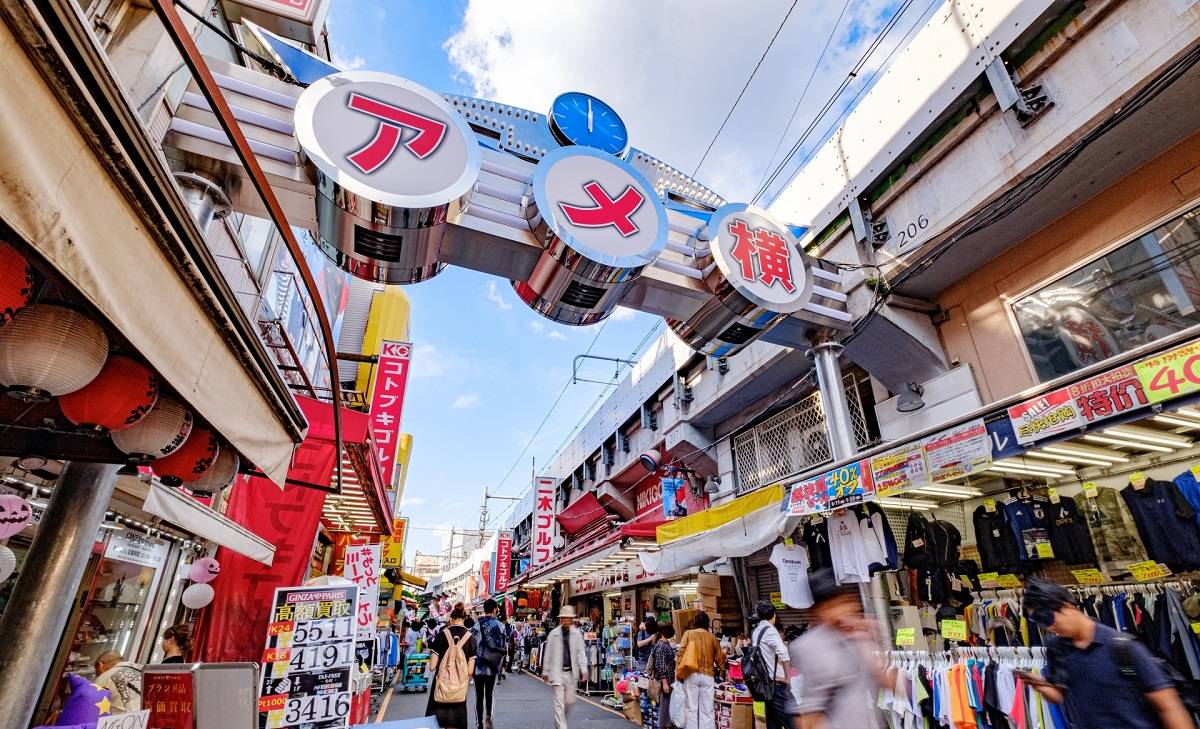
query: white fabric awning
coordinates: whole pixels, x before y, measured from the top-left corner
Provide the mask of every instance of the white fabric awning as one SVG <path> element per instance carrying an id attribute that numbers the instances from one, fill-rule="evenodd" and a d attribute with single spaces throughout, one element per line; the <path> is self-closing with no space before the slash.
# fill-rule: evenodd
<path id="1" fill-rule="evenodd" d="M 173 525 L 197 536 L 225 547 L 268 566 L 272 565 L 275 547 L 270 543 L 180 491 L 152 482 L 143 506 L 144 510 L 161 518 Z"/>
<path id="2" fill-rule="evenodd" d="M 221 307 L 193 260 L 171 261 L 160 245 L 181 245 L 157 240 L 144 221 L 155 212 L 136 210 L 6 26 L 0 22 L 0 99 L 0 150 L 0 215 L 97 309 L 195 411 L 275 483 L 283 484 L 296 442 L 277 410 L 281 402 L 266 395 L 263 376 L 252 376 L 243 353 L 236 352 L 222 333 L 233 325 L 212 311 Z M 292 423 L 294 433 L 301 427 L 297 416 Z"/>
<path id="3" fill-rule="evenodd" d="M 758 509 L 707 531 L 660 545 L 661 549 L 656 552 L 642 552 L 639 556 L 644 569 L 651 572 L 662 574 L 704 565 L 724 557 L 744 557 L 775 541 L 787 530 L 789 518 L 780 508 L 778 503 Z"/>

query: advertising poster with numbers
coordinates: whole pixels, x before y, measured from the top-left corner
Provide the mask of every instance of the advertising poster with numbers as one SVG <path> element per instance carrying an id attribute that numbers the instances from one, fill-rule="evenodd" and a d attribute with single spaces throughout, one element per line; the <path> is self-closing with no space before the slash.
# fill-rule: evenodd
<path id="1" fill-rule="evenodd" d="M 977 473 L 991 466 L 991 442 L 982 419 L 976 419 L 959 426 L 939 433 L 924 440 L 923 444 L 925 449 L 931 482 L 937 483 L 971 474 Z"/>
<path id="2" fill-rule="evenodd" d="M 355 614 L 359 590 L 357 586 L 304 588 L 300 587 L 276 589 L 262 660 L 263 669 L 259 700 L 259 729 L 298 727 L 302 729 L 346 729 L 349 725 L 352 692 L 351 677 L 355 662 Z"/>
<path id="3" fill-rule="evenodd" d="M 912 443 L 886 452 L 871 459 L 871 468 L 877 496 L 881 498 L 901 494 L 912 489 L 928 485 L 929 481 L 925 450 L 921 443 Z"/>

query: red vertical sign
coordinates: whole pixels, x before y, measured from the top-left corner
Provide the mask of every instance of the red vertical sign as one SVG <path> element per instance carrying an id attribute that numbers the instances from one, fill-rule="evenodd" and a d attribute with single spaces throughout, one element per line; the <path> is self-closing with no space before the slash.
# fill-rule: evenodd
<path id="1" fill-rule="evenodd" d="M 505 531 L 499 533 L 497 540 L 496 564 L 494 568 L 495 576 L 495 592 L 502 593 L 508 591 L 511 574 L 511 564 L 512 532 Z"/>
<path id="2" fill-rule="evenodd" d="M 549 561 L 553 554 L 553 548 L 556 499 L 555 495 L 556 489 L 554 479 L 539 477 L 534 481 L 534 524 L 532 565 L 537 566 Z"/>
<path id="3" fill-rule="evenodd" d="M 403 405 L 412 347 L 409 343 L 384 340 L 381 347 L 370 408 L 371 428 L 385 487 L 392 488 L 396 453 L 399 440 Z"/>
<path id="4" fill-rule="evenodd" d="M 186 672 L 168 673 L 147 672 L 143 675 L 142 700 L 143 708 L 150 710 L 148 729 L 195 729 L 193 701 L 194 697 L 192 675 Z"/>

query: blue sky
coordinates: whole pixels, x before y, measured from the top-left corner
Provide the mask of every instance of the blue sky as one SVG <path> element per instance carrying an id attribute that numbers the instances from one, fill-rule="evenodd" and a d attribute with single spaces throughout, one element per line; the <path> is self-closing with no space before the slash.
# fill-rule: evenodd
<path id="1" fill-rule="evenodd" d="M 556 94 L 570 89 L 590 92 L 610 102 L 630 127 L 632 144 L 692 172 L 791 4 L 782 0 L 749 0 L 733 12 L 720 0 L 663 1 L 455 0 L 444 2 L 401 0 L 335 0 L 328 19 L 333 60 L 342 66 L 395 73 L 439 91 L 485 97 L 544 112 Z M 571 384 L 539 436 L 532 435 L 569 378 L 572 359 L 586 350 L 600 327 L 571 328 L 547 321 L 518 301 L 507 281 L 452 267 L 434 279 L 405 289 L 413 304 L 412 338 L 416 348 L 403 425 L 416 439 L 401 512 L 413 518 L 408 551 L 439 552 L 448 527 L 477 528 L 482 489 L 517 497 L 528 487 L 531 455 L 544 464 L 606 389 L 596 384 Z M 896 0 L 853 0 L 835 29 L 842 3 L 814 0 L 800 1 L 704 163 L 700 179 L 730 200 L 748 200 L 764 177 L 777 146 L 785 152 L 832 91 L 900 2 Z M 660 318 L 621 309 L 601 330 L 592 354 L 628 358 Z M 834 35 L 799 114 L 787 123 L 829 33 Z M 592 379 L 608 379 L 613 366 L 594 363 L 585 374 Z M 893 33 L 897 42 L 920 17 L 918 10 Z M 527 444 L 528 449 L 507 481 L 503 478 Z M 493 511 L 504 510 L 508 502 L 493 502 Z"/>

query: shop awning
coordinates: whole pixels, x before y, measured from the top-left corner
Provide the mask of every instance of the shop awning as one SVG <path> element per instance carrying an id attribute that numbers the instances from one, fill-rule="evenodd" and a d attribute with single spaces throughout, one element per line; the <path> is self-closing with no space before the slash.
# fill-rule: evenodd
<path id="1" fill-rule="evenodd" d="M 155 481 L 151 483 L 143 506 L 144 510 L 161 518 L 173 525 L 204 539 L 225 547 L 270 567 L 274 558 L 275 546 L 181 491 L 167 487 Z"/>
<path id="2" fill-rule="evenodd" d="M 657 528 L 668 521 L 661 509 L 657 509 L 639 515 L 621 526 L 621 532 L 623 536 L 647 539 L 657 539 Z"/>
<path id="3" fill-rule="evenodd" d="M 284 482 L 294 447 L 303 434 L 304 422 L 250 321 L 220 275 L 159 153 L 112 78 L 85 78 L 62 92 L 76 101 L 74 114 L 63 106 L 7 27 L 0 25 L 0 98 L 23 100 L 0 105 L 0 205 L 3 220 L 86 298 L 187 403 L 242 455 L 278 485 Z M 88 139 L 79 128 L 97 129 L 91 116 L 78 110 L 98 108 L 114 98 L 119 108 L 96 139 Z"/>
<path id="4" fill-rule="evenodd" d="M 590 524 L 609 515 L 607 511 L 600 503 L 593 493 L 587 492 L 557 515 L 557 519 L 563 531 L 569 534 L 575 534 Z"/>
<path id="5" fill-rule="evenodd" d="M 664 574 L 706 564 L 723 557 L 745 557 L 777 539 L 785 530 L 788 517 L 781 509 L 783 486 L 775 485 L 738 498 L 727 504 L 659 526 L 658 531 L 660 550 L 643 552 L 639 555 L 643 566 L 649 572 Z M 680 534 L 677 538 L 664 542 L 664 534 Z"/>
<path id="6" fill-rule="evenodd" d="M 425 588 L 429 582 L 424 579 L 403 571 L 399 571 L 399 575 L 403 583 L 411 585 L 418 588 Z"/>

